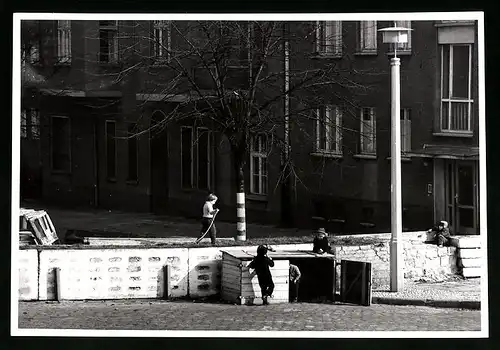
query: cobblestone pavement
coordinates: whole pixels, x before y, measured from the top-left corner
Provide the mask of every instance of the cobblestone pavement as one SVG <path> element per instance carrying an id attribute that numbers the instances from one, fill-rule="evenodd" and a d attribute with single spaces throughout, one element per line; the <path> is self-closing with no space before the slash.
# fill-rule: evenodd
<path id="1" fill-rule="evenodd" d="M 93 301 L 41 302 L 19 302 L 19 328 L 82 329 L 165 330 L 226 330 L 249 331 L 481 331 L 480 311 L 409 306 L 373 305 L 368 307 L 351 305 L 298 303 L 294 304 L 277 304 L 266 306 L 241 306 L 218 303 L 199 303 L 184 301 L 169 301 L 122 300 L 118 301 Z"/>

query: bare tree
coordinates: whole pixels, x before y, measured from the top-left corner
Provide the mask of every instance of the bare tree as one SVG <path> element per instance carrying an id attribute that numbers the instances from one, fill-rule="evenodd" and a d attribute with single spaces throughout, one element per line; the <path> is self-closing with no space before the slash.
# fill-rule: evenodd
<path id="1" fill-rule="evenodd" d="M 298 176 L 289 147 L 291 130 L 303 133 L 311 139 L 315 137 L 309 126 L 318 119 L 317 110 L 332 102 L 345 106 L 347 110 L 357 108 L 353 96 L 361 91 L 366 91 L 368 87 L 359 83 L 357 77 L 371 72 L 358 72 L 348 64 L 339 64 L 334 60 L 311 60 L 311 54 L 331 53 L 325 42 L 334 42 L 332 37 L 320 40 L 318 38 L 342 33 L 323 33 L 317 23 L 206 21 L 173 22 L 167 21 L 127 21 L 113 37 L 100 30 L 101 44 L 106 48 L 98 59 L 119 62 L 119 69 L 105 73 L 112 78 L 112 84 L 122 84 L 140 74 L 156 74 L 158 66 L 163 66 L 169 79 L 159 79 L 155 85 L 141 88 L 144 96 L 161 96 L 161 100 L 167 102 L 176 101 L 161 120 L 134 135 L 155 133 L 165 128 L 169 123 L 177 123 L 186 120 L 195 120 L 200 125 L 204 125 L 221 135 L 228 141 L 234 166 L 237 210 L 237 240 L 246 240 L 245 207 L 245 166 L 251 149 L 257 146 L 262 153 L 277 149 L 282 153 L 281 172 L 277 186 L 282 185 L 283 203 L 290 203 L 290 179 Z M 332 134 L 346 131 L 329 118 L 321 121 L 333 130 Z M 139 108 L 145 107 L 150 100 L 146 97 Z"/>

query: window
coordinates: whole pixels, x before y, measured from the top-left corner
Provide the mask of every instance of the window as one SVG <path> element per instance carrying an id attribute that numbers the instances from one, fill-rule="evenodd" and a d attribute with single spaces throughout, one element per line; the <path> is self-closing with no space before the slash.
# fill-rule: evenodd
<path id="1" fill-rule="evenodd" d="M 111 21 L 99 21 L 99 38 L 100 42 L 99 53 L 99 61 L 103 63 L 114 63 L 118 62 L 118 27 L 116 19 Z"/>
<path id="2" fill-rule="evenodd" d="M 192 127 L 181 127 L 181 170 L 182 188 L 193 188 L 193 131 Z"/>
<path id="3" fill-rule="evenodd" d="M 205 128 L 197 128 L 197 185 L 198 189 L 204 189 L 208 190 L 210 187 L 210 155 L 211 151 L 210 138 L 210 131 Z"/>
<path id="4" fill-rule="evenodd" d="M 317 21 L 316 28 L 316 53 L 323 55 L 342 55 L 342 21 Z"/>
<path id="5" fill-rule="evenodd" d="M 326 152 L 342 155 L 342 115 L 339 107 L 328 105 L 317 110 L 316 129 L 316 152 Z"/>
<path id="6" fill-rule="evenodd" d="M 398 43 L 397 46 L 397 50 L 400 51 L 407 51 L 411 52 L 411 30 L 410 30 L 406 33 L 408 33 L 408 42 L 406 43 Z M 411 29 L 411 21 L 395 21 L 396 26 L 399 27 Z"/>
<path id="7" fill-rule="evenodd" d="M 206 190 L 210 190 L 211 180 L 211 151 L 212 147 L 211 142 L 211 132 L 206 128 L 201 127 L 195 128 L 185 126 L 181 128 L 181 166 L 182 188 L 194 188 Z M 196 134 L 193 133 L 196 129 Z"/>
<path id="8" fill-rule="evenodd" d="M 39 111 L 34 109 L 23 109 L 21 112 L 21 137 L 28 139 L 40 139 L 40 118 Z"/>
<path id="9" fill-rule="evenodd" d="M 360 146 L 361 154 L 365 154 L 376 155 L 376 123 L 375 108 L 362 108 L 361 111 L 360 137 Z"/>
<path id="10" fill-rule="evenodd" d="M 127 144 L 128 152 L 128 170 L 127 181 L 138 181 L 138 146 L 136 124 L 130 124 L 128 128 L 128 140 Z"/>
<path id="11" fill-rule="evenodd" d="M 58 33 L 57 42 L 57 47 L 58 63 L 71 63 L 71 20 L 57 20 L 57 35 Z"/>
<path id="12" fill-rule="evenodd" d="M 116 179 L 116 121 L 107 120 L 105 123 L 106 141 L 106 165 L 107 163 L 106 171 L 107 179 L 112 180 Z"/>
<path id="13" fill-rule="evenodd" d="M 402 108 L 400 111 L 400 122 L 401 144 L 401 151 L 403 154 L 407 153 L 411 151 L 411 109 L 407 108 Z"/>
<path id="14" fill-rule="evenodd" d="M 37 41 L 32 41 L 24 45 L 24 49 L 22 51 L 22 67 L 25 67 L 27 62 L 34 64 L 40 63 L 40 59 L 39 42 Z"/>
<path id="15" fill-rule="evenodd" d="M 377 21 L 360 21 L 358 25 L 358 53 L 377 53 Z"/>
<path id="16" fill-rule="evenodd" d="M 71 172 L 71 141 L 70 120 L 68 117 L 58 116 L 51 116 L 51 163 L 53 171 L 64 172 Z"/>
<path id="17" fill-rule="evenodd" d="M 163 20 L 155 20 L 153 23 L 153 54 L 154 58 L 163 61 L 170 62 L 171 40 L 171 22 Z"/>
<path id="18" fill-rule="evenodd" d="M 472 131 L 471 119 L 472 105 L 473 101 L 471 97 L 471 64 L 472 58 L 471 53 L 472 49 L 472 45 L 468 44 L 446 44 L 448 45 L 441 45 L 441 131 L 446 132 L 463 132 L 467 133 Z"/>
<path id="19" fill-rule="evenodd" d="M 263 195 L 267 194 L 267 180 L 268 176 L 267 165 L 267 141 L 266 136 L 262 134 L 259 134 L 251 138 L 250 157 L 250 193 L 255 194 Z"/>

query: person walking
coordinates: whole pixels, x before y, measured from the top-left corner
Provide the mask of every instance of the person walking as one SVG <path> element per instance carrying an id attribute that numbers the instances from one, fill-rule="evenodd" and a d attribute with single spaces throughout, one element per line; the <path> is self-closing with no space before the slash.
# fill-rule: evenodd
<path id="1" fill-rule="evenodd" d="M 274 289 L 274 285 L 271 272 L 269 267 L 274 267 L 274 261 L 267 254 L 268 248 L 260 244 L 257 249 L 257 256 L 252 260 L 248 266 L 249 269 L 254 269 L 257 275 L 258 280 L 262 295 L 263 305 L 268 305 L 268 297 L 272 296 Z"/>
<path id="2" fill-rule="evenodd" d="M 434 227 L 426 231 L 430 233 L 434 232 L 434 238 L 435 242 L 439 247 L 443 247 L 445 245 L 449 245 L 450 235 L 450 231 L 448 227 L 449 226 L 447 221 L 441 220 L 443 221 L 438 222 Z"/>
<path id="3" fill-rule="evenodd" d="M 212 246 L 216 244 L 216 227 L 213 221 L 215 216 L 219 211 L 219 209 L 214 209 L 214 206 L 218 199 L 216 195 L 211 192 L 207 197 L 203 207 L 203 215 L 201 223 L 202 223 L 201 232 L 201 238 L 208 230 L 209 232 Z"/>
<path id="4" fill-rule="evenodd" d="M 299 285 L 300 283 L 301 273 L 299 269 L 296 265 L 290 263 L 289 267 L 289 271 L 290 291 L 290 301 L 293 302 L 297 302 L 298 300 Z"/>

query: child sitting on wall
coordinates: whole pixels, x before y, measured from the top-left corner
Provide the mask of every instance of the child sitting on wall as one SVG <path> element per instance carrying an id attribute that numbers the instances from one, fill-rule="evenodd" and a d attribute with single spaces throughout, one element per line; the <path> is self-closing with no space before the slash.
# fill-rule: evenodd
<path id="1" fill-rule="evenodd" d="M 315 236 L 313 242 L 313 252 L 318 254 L 331 253 L 331 246 L 329 245 L 328 236 L 324 228 L 320 228 L 315 232 Z"/>
<path id="2" fill-rule="evenodd" d="M 443 220 L 443 221 L 438 222 L 435 226 L 426 232 L 430 233 L 434 232 L 434 238 L 435 242 L 439 247 L 443 247 L 445 245 L 449 245 L 450 236 L 450 232 L 448 226 L 448 222 Z"/>

